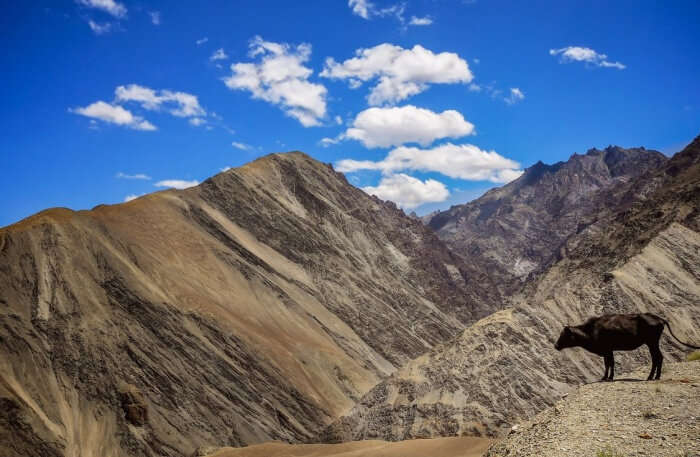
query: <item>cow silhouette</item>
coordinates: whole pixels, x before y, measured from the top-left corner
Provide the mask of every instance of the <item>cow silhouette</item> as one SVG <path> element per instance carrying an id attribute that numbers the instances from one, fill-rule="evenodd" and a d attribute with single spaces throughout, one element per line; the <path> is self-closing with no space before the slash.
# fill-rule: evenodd
<path id="1" fill-rule="evenodd" d="M 700 348 L 681 341 L 674 335 L 668 322 L 664 319 L 653 314 L 644 313 L 642 314 L 609 314 L 588 319 L 585 323 L 577 326 L 565 326 L 561 333 L 554 347 L 558 350 L 574 347 L 581 347 L 604 358 L 605 373 L 601 381 L 612 381 L 614 376 L 614 351 L 627 351 L 636 349 L 645 344 L 649 347 L 652 361 L 652 366 L 647 380 L 660 379 L 663 356 L 659 347 L 659 341 L 665 326 L 668 326 L 671 336 L 683 345 L 696 349 Z"/>

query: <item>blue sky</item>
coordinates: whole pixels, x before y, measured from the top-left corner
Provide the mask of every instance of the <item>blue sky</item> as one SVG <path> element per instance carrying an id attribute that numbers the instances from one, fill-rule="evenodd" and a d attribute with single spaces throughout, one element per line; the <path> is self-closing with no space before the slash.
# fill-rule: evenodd
<path id="1" fill-rule="evenodd" d="M 57 0 L 5 3 L 0 21 L 2 83 L 0 87 L 0 160 L 4 177 L 0 183 L 0 227 L 55 205 L 83 209 L 174 186 L 186 186 L 270 152 L 301 150 L 346 172 L 352 183 L 420 213 L 471 200 L 490 187 L 507 181 L 538 160 L 550 163 L 567 159 L 572 153 L 613 144 L 654 148 L 671 155 L 700 132 L 700 52 L 700 3 L 693 1 L 662 2 L 442 0 L 372 1 L 206 1 Z"/>

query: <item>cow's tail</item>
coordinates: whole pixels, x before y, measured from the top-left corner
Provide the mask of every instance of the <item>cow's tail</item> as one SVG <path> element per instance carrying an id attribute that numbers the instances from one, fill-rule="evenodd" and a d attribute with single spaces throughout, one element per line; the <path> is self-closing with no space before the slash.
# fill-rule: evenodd
<path id="1" fill-rule="evenodd" d="M 684 342 L 678 339 L 673 333 L 670 325 L 668 321 L 662 318 L 661 319 L 668 328 L 671 335 L 674 339 L 683 345 L 695 349 L 700 349 L 700 346 L 695 346 Z"/>

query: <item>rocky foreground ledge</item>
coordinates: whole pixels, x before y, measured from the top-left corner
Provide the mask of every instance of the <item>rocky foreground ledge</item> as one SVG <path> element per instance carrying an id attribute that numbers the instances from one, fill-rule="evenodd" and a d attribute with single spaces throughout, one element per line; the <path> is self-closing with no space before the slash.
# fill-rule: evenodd
<path id="1" fill-rule="evenodd" d="M 662 457 L 700 457 L 700 361 L 665 364 L 660 381 L 645 382 L 648 367 L 641 368 L 629 374 L 624 374 L 611 383 L 594 383 L 583 386 L 560 400 L 552 407 L 535 416 L 530 420 L 514 427 L 508 436 L 491 447 L 484 457 L 626 457 L 639 456 Z"/>

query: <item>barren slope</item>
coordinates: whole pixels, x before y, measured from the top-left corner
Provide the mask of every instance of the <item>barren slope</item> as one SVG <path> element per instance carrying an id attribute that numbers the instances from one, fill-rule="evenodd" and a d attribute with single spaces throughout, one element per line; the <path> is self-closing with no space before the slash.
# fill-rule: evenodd
<path id="1" fill-rule="evenodd" d="M 552 346 L 563 325 L 578 323 L 593 315 L 618 312 L 650 312 L 665 316 L 681 339 L 700 345 L 700 137 L 657 172 L 651 172 L 616 190 L 611 200 L 619 203 L 611 208 L 601 208 L 597 221 L 568 241 L 561 251 L 561 259 L 527 289 L 515 307 L 498 312 L 469 327 L 458 338 L 414 360 L 368 392 L 350 414 L 333 424 L 319 438 L 324 441 L 359 439 L 383 439 L 396 440 L 420 437 L 478 434 L 496 435 L 552 404 L 574 385 L 601 378 L 603 363 L 579 348 L 558 353 Z M 624 370 L 649 362 L 648 352 L 641 350 L 616 357 L 619 368 Z M 679 360 L 687 350 L 666 336 L 662 338 L 662 349 L 668 360 Z"/>
<path id="2" fill-rule="evenodd" d="M 366 390 L 402 364 L 461 332 L 465 325 L 489 313 L 495 305 L 487 279 L 474 274 L 427 229 L 391 205 L 373 199 L 347 183 L 342 175 L 301 153 L 270 155 L 243 167 L 222 173 L 189 190 L 158 192 L 121 205 L 96 207 L 93 211 L 47 210 L 0 231 L 0 455 L 118 456 L 123 455 L 187 455 L 201 445 L 237 445 L 273 440 L 304 441 L 351 406 Z"/>

